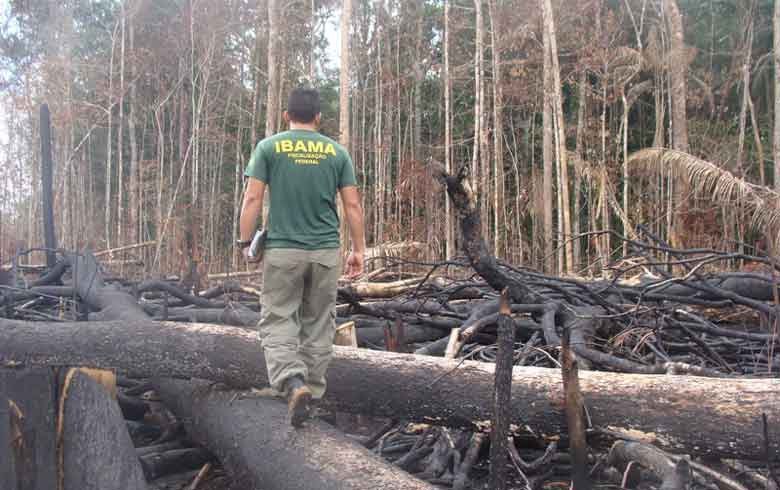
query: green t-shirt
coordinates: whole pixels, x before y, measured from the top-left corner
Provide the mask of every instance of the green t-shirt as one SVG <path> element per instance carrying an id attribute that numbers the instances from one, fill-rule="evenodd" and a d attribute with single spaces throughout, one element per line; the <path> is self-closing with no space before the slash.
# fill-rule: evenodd
<path id="1" fill-rule="evenodd" d="M 337 191 L 343 187 L 357 185 L 351 158 L 346 150 L 335 141 L 315 131 L 297 129 L 283 132 L 260 141 L 254 150 L 245 172 L 246 176 L 255 178 L 266 183 L 270 193 L 270 207 L 267 226 L 268 232 L 266 248 L 293 248 L 311 250 L 339 248 L 339 220 L 335 199 Z"/>

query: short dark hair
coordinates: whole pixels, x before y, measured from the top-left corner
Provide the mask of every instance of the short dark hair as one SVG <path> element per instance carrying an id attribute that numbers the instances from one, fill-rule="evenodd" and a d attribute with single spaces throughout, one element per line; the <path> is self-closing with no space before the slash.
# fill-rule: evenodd
<path id="1" fill-rule="evenodd" d="M 291 120 L 300 123 L 311 123 L 321 111 L 320 106 L 320 97 L 318 91 L 314 89 L 301 88 L 297 88 L 292 90 L 289 96 L 287 111 Z"/>

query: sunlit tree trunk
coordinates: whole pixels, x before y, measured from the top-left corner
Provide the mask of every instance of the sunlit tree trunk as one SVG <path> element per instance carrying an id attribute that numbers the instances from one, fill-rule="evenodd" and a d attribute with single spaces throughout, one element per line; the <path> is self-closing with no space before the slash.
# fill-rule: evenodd
<path id="1" fill-rule="evenodd" d="M 340 25 L 340 58 L 339 93 L 339 136 L 340 142 L 349 152 L 351 143 L 350 126 L 350 70 L 351 70 L 349 45 L 350 37 L 350 30 L 352 15 L 352 0 L 342 0 L 342 7 Z M 349 248 L 349 238 L 346 220 L 342 218 L 340 230 L 342 249 L 342 253 Z M 342 217 L 343 215 L 343 210 L 341 201 L 339 199 L 339 206 Z"/>
<path id="2" fill-rule="evenodd" d="M 686 110 L 687 98 L 687 79 L 688 61 L 686 53 L 684 36 L 683 19 L 678 7 L 677 0 L 665 0 L 667 18 L 671 37 L 670 71 L 672 94 L 672 123 L 673 147 L 678 150 L 687 152 L 689 148 L 688 137 L 688 130 Z"/>

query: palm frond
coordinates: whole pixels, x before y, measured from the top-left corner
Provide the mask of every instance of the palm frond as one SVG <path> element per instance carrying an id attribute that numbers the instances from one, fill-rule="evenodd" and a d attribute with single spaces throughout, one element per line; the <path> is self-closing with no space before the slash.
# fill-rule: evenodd
<path id="1" fill-rule="evenodd" d="M 662 148 L 651 148 L 638 151 L 629 157 L 628 163 L 635 168 L 658 173 L 670 172 L 677 179 L 687 182 L 698 194 L 707 195 L 712 201 L 722 205 L 734 205 L 741 206 L 752 213 L 752 224 L 756 227 L 768 227 L 776 231 L 780 222 L 780 194 L 767 187 L 750 183 L 715 164 L 681 151 Z"/>

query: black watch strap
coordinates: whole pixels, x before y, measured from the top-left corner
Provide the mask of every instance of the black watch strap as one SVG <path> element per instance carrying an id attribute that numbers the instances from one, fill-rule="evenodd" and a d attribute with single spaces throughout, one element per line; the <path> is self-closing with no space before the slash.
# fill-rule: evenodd
<path id="1" fill-rule="evenodd" d="M 241 240 L 236 240 L 236 244 L 239 248 L 243 249 L 249 247 L 251 244 L 251 240 L 245 240 L 247 241 Z"/>

